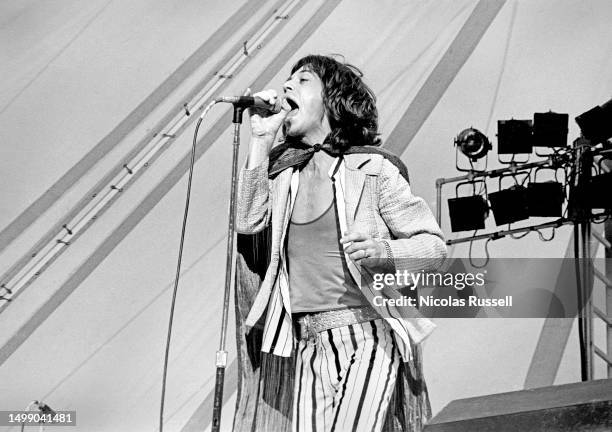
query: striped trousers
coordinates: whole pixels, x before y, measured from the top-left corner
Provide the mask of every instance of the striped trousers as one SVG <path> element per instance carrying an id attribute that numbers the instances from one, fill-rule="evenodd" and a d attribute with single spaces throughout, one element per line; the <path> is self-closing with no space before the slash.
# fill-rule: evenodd
<path id="1" fill-rule="evenodd" d="M 401 359 L 389 326 L 381 319 L 328 330 L 319 333 L 313 338 L 299 340 L 297 351 L 296 376 L 293 404 L 293 432 L 367 431 L 380 431 L 383 427 L 390 398 L 393 392 L 399 363 Z"/>

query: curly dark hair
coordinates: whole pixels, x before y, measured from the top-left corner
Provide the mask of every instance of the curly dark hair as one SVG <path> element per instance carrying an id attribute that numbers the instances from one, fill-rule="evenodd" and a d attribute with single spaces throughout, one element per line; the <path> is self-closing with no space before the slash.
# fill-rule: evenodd
<path id="1" fill-rule="evenodd" d="M 323 87 L 322 98 L 330 123 L 331 131 L 326 140 L 335 150 L 343 151 L 350 146 L 362 146 L 366 145 L 379 146 L 381 143 L 378 132 L 378 112 L 376 106 L 376 98 L 373 92 L 362 80 L 363 73 L 355 66 L 341 62 L 331 57 L 319 55 L 309 55 L 298 60 L 291 70 L 291 75 L 303 67 L 307 70 L 316 74 L 322 82 Z"/>

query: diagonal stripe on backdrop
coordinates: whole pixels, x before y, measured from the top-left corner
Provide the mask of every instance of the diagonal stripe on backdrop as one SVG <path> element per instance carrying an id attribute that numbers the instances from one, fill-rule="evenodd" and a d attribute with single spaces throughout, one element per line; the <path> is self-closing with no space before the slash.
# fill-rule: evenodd
<path id="1" fill-rule="evenodd" d="M 472 53 L 501 8 L 507 0 L 480 0 L 451 44 L 439 62 L 433 70 L 386 141 L 385 147 L 399 155 L 403 153 L 429 116 L 455 77 Z"/>
<path id="2" fill-rule="evenodd" d="M 0 252 L 4 250 L 9 244 L 34 222 L 74 185 L 76 181 L 94 166 L 102 157 L 110 152 L 119 143 L 169 95 L 173 92 L 182 81 L 194 71 L 221 46 L 223 41 L 227 39 L 237 28 L 241 28 L 260 6 L 257 2 L 249 2 L 237 11 L 178 68 L 144 100 L 122 121 L 91 150 L 72 167 L 46 191 L 0 232 Z"/>
<path id="3" fill-rule="evenodd" d="M 0 367 L 19 347 L 70 295 L 124 239 L 188 171 L 190 157 L 188 153 L 170 172 L 144 199 L 84 262 L 57 291 L 54 295 L 45 302 L 33 315 L 0 349 Z M 294 37 L 287 43 L 283 49 L 258 77 L 253 84 L 253 88 L 261 88 L 270 81 L 287 62 L 308 37 L 310 37 L 329 14 L 339 4 L 340 0 L 331 0 L 324 3 Z M 207 134 L 199 140 L 196 153 L 196 161 L 200 158 L 222 134 L 227 128 L 227 119 L 231 109 L 227 109 L 221 119 L 211 127 Z"/>
<path id="4" fill-rule="evenodd" d="M 109 186 L 112 190 L 119 174 L 126 175 L 126 160 L 135 165 L 140 153 L 148 146 L 156 142 L 158 151 L 147 153 L 152 155 L 146 162 L 151 163 L 170 146 L 171 139 L 183 133 L 195 120 L 197 116 L 189 116 L 184 113 L 182 104 L 186 99 L 193 102 L 194 107 L 199 104 L 195 100 L 199 91 L 211 83 L 221 92 L 229 85 L 229 78 L 218 78 L 216 72 L 231 64 L 238 51 L 242 57 L 242 44 L 238 42 L 223 57 L 200 82 L 153 127 L 152 132 L 140 140 L 101 180 L 83 196 L 81 200 L 24 255 L 5 273 L 0 277 L 1 281 L 14 291 L 11 297 L 14 301 L 33 280 L 32 276 L 36 277 L 50 265 L 65 249 L 53 250 L 59 236 L 66 233 L 67 226 L 81 226 L 75 233 L 69 232 L 71 245 L 73 244 L 94 220 L 91 212 L 84 213 L 89 207 L 102 205 L 96 213 L 96 219 L 115 202 L 120 194 L 109 195 Z M 265 22 L 278 11 L 277 6 L 283 4 L 283 0 L 278 0 L 267 12 L 265 16 L 251 26 L 245 36 L 250 37 L 261 29 Z M 130 177 L 121 189 L 122 191 L 138 180 L 144 170 L 139 169 L 135 172 L 129 172 Z M 40 266 L 34 275 L 26 269 L 34 266 Z M 238 65 L 242 68 L 249 58 L 247 55 Z M 162 132 L 172 130 L 172 135 L 169 139 Z M 10 304 L 7 302 L 0 307 L 0 314 Z M 294 13 L 303 3 L 298 2 L 293 9 Z M 284 26 L 287 21 L 282 19 L 278 27 Z M 21 279 L 14 280 L 21 273 L 26 273 Z M 239 69 L 234 69 L 236 74 Z"/>

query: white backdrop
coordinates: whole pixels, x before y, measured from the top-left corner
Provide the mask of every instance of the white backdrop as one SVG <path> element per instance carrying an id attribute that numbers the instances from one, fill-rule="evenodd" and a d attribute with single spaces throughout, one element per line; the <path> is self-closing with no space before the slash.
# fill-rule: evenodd
<path id="1" fill-rule="evenodd" d="M 160 100 L 143 108 L 144 115 L 130 123 L 125 135 L 87 165 L 84 161 L 101 141 L 234 14 L 251 2 L 139 0 L 129 2 L 60 0 L 51 2 L 11 0 L 0 3 L 0 170 L 3 176 L 0 188 L 0 273 L 4 274 L 62 219 L 145 136 L 153 134 L 154 125 L 201 80 L 250 26 L 263 16 L 275 2 L 268 0 L 247 16 L 226 43 L 220 43 L 203 62 Z M 22 409 L 36 398 L 59 410 L 77 410 L 77 431 L 154 431 L 157 426 L 162 360 L 187 178 L 177 165 L 188 152 L 193 132 L 192 124 L 64 253 L 0 313 L 0 410 Z M 533 112 L 553 111 L 570 113 L 570 138 L 578 134 L 572 117 L 608 100 L 612 92 L 612 4 L 605 0 L 508 0 L 401 157 L 409 168 L 413 189 L 435 209 L 435 178 L 455 176 L 453 138 L 460 130 L 473 125 L 494 140 L 496 119 L 532 117 Z M 236 95 L 252 83 L 275 61 L 282 62 L 265 85 L 279 89 L 293 62 L 307 53 L 339 53 L 361 68 L 378 98 L 383 139 L 391 133 L 476 6 L 478 0 L 406 1 L 343 0 L 316 24 L 311 36 L 298 33 L 323 5 L 322 0 L 306 1 L 272 39 L 250 55 L 245 67 L 228 81 L 227 93 Z M 200 136 L 204 136 L 218 120 L 227 122 L 217 140 L 199 143 L 205 150 L 197 162 L 171 354 L 166 410 L 167 430 L 182 430 L 214 387 L 214 354 L 218 342 L 223 280 L 231 150 L 231 119 L 225 108 L 217 107 L 205 121 Z M 543 323 L 541 319 L 438 320 L 438 329 L 425 344 L 425 367 L 434 413 L 455 398 L 522 389 Z M 543 244 L 533 234 L 520 241 L 502 239 L 491 244 L 492 256 L 565 257 L 570 232 L 559 230 L 553 242 Z M 555 383 L 580 380 L 575 328 L 569 339 Z M 234 402 L 230 397 L 224 416 L 224 427 L 229 427 Z M 298 47 L 285 57 L 279 54 L 294 36 Z M 235 358 L 233 330 L 230 326 L 230 361 Z M 454 256 L 467 256 L 466 246 L 453 248 Z M 443 230 L 451 237 L 447 214 L 443 212 Z M 482 257 L 482 243 L 475 244 L 475 254 Z M 554 280 L 542 280 L 542 286 L 554 285 Z M 58 186 L 63 177 L 71 181 Z"/>

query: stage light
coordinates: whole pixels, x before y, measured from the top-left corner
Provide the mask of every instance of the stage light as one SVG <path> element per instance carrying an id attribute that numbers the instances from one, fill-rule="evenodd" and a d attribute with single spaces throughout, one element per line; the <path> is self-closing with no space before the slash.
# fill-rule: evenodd
<path id="1" fill-rule="evenodd" d="M 502 225 L 526 219 L 529 217 L 528 207 L 527 190 L 524 186 L 516 185 L 506 189 L 491 193 L 488 196 L 489 200 L 494 217 L 496 225 Z"/>
<path id="2" fill-rule="evenodd" d="M 605 209 L 609 210 L 612 209 L 612 194 L 609 192 L 612 191 L 612 173 L 606 173 L 598 175 L 591 177 L 586 185 L 585 196 L 585 203 L 589 209 Z"/>
<path id="3" fill-rule="evenodd" d="M 481 132 L 473 128 L 469 128 L 462 131 L 455 139 L 454 143 L 464 155 L 474 162 L 483 157 L 485 157 L 488 152 L 492 147 L 487 137 Z"/>
<path id="4" fill-rule="evenodd" d="M 488 215 L 488 206 L 486 200 L 479 195 L 465 197 L 448 199 L 448 206 L 452 232 L 483 229 L 485 228 L 485 220 Z"/>
<path id="5" fill-rule="evenodd" d="M 532 121 L 530 120 L 518 120 L 512 119 L 510 120 L 502 120 L 498 121 L 498 131 L 497 135 L 498 139 L 498 154 L 518 154 L 531 153 L 533 144 Z"/>
<path id="6" fill-rule="evenodd" d="M 595 144 L 608 140 L 612 135 L 612 99 L 601 106 L 597 106 L 580 115 L 575 119 L 579 126 L 583 136 Z"/>
<path id="7" fill-rule="evenodd" d="M 528 184 L 527 190 L 528 206 L 528 216 L 555 217 L 562 217 L 562 205 L 564 201 L 565 195 L 562 183 L 552 181 L 536 183 L 534 182 Z"/>
<path id="8" fill-rule="evenodd" d="M 540 147 L 567 147 L 568 123 L 569 115 L 550 112 L 546 113 L 534 113 L 533 128 L 533 146 Z"/>

